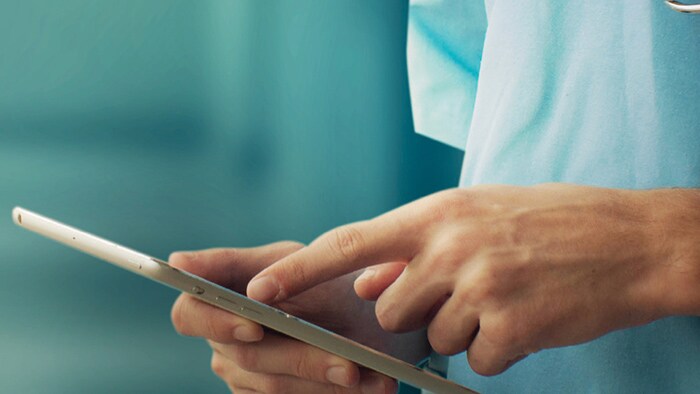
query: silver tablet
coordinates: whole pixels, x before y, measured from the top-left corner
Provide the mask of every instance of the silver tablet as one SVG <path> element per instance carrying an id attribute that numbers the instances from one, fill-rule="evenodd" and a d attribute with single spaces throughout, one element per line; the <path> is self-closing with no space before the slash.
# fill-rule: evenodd
<path id="1" fill-rule="evenodd" d="M 19 207 L 15 207 L 12 212 L 13 220 L 17 225 L 109 262 L 115 265 L 194 296 L 208 303 L 314 346 L 352 361 L 360 365 L 407 383 L 437 393 L 474 393 L 474 391 L 397 359 L 288 314 L 283 311 L 248 298 L 240 294 L 199 277 L 177 269 L 163 261 L 122 246 Z"/>

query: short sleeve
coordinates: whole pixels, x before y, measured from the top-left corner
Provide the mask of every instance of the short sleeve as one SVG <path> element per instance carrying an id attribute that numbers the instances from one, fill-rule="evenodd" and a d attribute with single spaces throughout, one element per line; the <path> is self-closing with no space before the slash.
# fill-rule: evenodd
<path id="1" fill-rule="evenodd" d="M 464 149 L 474 107 L 480 63 L 487 23 L 486 14 L 483 1 L 447 0 L 412 0 L 409 13 L 407 56 L 412 109 L 415 130 L 419 133 L 460 149 Z"/>

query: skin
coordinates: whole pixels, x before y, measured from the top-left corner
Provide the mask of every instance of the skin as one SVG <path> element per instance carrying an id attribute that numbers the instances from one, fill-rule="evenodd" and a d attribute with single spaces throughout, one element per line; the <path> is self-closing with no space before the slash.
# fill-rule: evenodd
<path id="1" fill-rule="evenodd" d="M 700 190 L 688 189 L 636 191 L 557 184 L 530 187 L 487 186 L 441 191 L 370 220 L 346 225 L 329 231 L 307 246 L 269 246 L 249 252 L 237 252 L 234 259 L 204 251 L 184 259 L 180 253 L 171 257 L 173 264 L 239 290 L 247 284 L 247 296 L 291 310 L 300 316 L 323 317 L 356 338 L 379 338 L 383 331 L 362 321 L 376 322 L 389 333 L 411 332 L 413 336 L 388 336 L 374 343 L 387 343 L 387 351 L 410 349 L 423 356 L 423 329 L 434 350 L 447 355 L 466 351 L 470 366 L 481 375 L 499 374 L 519 360 L 538 350 L 587 342 L 614 330 L 641 325 L 667 316 L 700 314 Z M 173 322 L 180 333 L 208 338 L 214 350 L 213 370 L 234 389 L 254 389 L 258 392 L 338 392 L 340 385 L 308 386 L 324 379 L 319 373 L 336 361 L 306 345 L 265 333 L 256 325 L 182 295 L 173 308 Z M 285 364 L 268 345 L 282 339 L 300 358 Z M 368 302 L 348 314 L 346 306 L 324 309 L 343 301 L 353 305 L 347 292 L 353 280 L 356 294 Z M 367 377 L 347 363 L 349 392 L 358 392 Z M 232 336 L 233 327 L 249 327 L 257 333 L 251 346 Z M 396 389 L 388 378 L 373 375 L 384 383 L 384 393 Z M 328 296 L 320 305 L 312 291 Z M 357 270 L 368 268 L 357 278 Z"/>
<path id="2" fill-rule="evenodd" d="M 176 301 L 172 310 L 172 321 L 177 331 L 183 335 L 203 337 L 213 350 L 211 364 L 213 371 L 236 393 L 392 393 L 398 388 L 396 382 L 382 375 L 362 369 L 348 361 L 292 339 L 263 329 L 257 324 L 209 305 L 183 293 Z M 361 300 L 353 294 L 352 285 L 357 273 L 339 277 L 275 305 L 280 309 L 412 363 L 416 362 L 429 353 L 429 348 L 423 332 L 399 335 L 383 331 L 374 317 L 374 303 Z M 274 262 L 302 248 L 302 244 L 291 242 L 280 242 L 260 247 L 245 249 L 211 249 L 194 252 L 178 252 L 169 256 L 170 264 L 242 293 L 251 277 Z"/>
<path id="3" fill-rule="evenodd" d="M 700 191 L 693 189 L 637 191 L 554 184 L 531 187 L 489 186 L 443 191 L 409 204 L 371 220 L 343 226 L 326 233 L 304 248 L 260 272 L 248 286 L 248 296 L 264 302 L 279 302 L 314 285 L 361 268 L 376 266 L 355 281 L 356 294 L 365 299 L 376 299 L 376 317 L 383 328 L 392 332 L 403 332 L 427 327 L 428 338 L 434 350 L 448 355 L 466 351 L 470 365 L 478 374 L 498 375 L 519 360 L 538 350 L 583 343 L 615 330 L 646 324 L 673 315 L 700 315 Z M 381 266 L 374 265 L 388 261 L 404 262 Z"/>

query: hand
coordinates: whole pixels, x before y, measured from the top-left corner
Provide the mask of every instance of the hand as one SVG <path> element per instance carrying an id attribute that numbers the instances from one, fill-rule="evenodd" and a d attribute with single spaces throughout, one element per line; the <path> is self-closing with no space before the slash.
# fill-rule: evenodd
<path id="1" fill-rule="evenodd" d="M 281 301 L 319 283 L 358 269 L 372 266 L 354 283 L 357 294 L 366 299 L 377 299 L 376 313 L 381 326 L 387 330 L 400 332 L 428 326 L 428 338 L 434 349 L 442 354 L 453 354 L 466 350 L 471 367 L 480 374 L 489 375 L 500 373 L 522 358 L 541 349 L 575 344 L 591 340 L 613 330 L 643 324 L 670 314 L 668 299 L 689 304 L 688 298 L 678 297 L 677 288 L 691 289 L 698 284 L 683 277 L 699 278 L 697 264 L 692 267 L 687 262 L 698 260 L 680 258 L 665 238 L 653 234 L 678 235 L 684 231 L 669 232 L 661 223 L 672 222 L 661 218 L 670 198 L 653 191 L 629 191 L 557 184 L 532 187 L 486 186 L 441 192 L 409 204 L 371 220 L 343 226 L 324 234 L 307 247 L 262 271 L 248 286 L 248 296 L 263 301 Z M 694 202 L 686 206 L 685 215 L 675 215 L 674 220 L 692 224 L 689 244 L 698 245 L 697 192 Z M 697 307 L 697 291 L 692 299 Z"/>
<path id="2" fill-rule="evenodd" d="M 355 364 L 316 348 L 272 331 L 265 331 L 258 324 L 212 306 L 183 293 L 173 305 L 172 319 L 177 331 L 184 335 L 205 337 L 213 350 L 212 369 L 236 393 L 254 392 L 267 393 L 389 393 L 396 391 L 396 383 L 385 376 L 359 368 Z M 373 314 L 373 304 L 358 299 L 352 292 L 352 282 L 355 276 L 348 275 L 324 284 L 275 306 L 292 314 L 379 349 L 406 358 L 419 357 L 413 353 L 420 351 L 424 354 L 427 350 L 427 342 L 418 340 L 415 335 L 394 335 L 381 330 Z M 251 277 L 275 261 L 300 249 L 302 244 L 284 242 L 251 249 L 213 249 L 195 252 L 173 253 L 169 259 L 172 265 L 210 280 L 239 292 L 244 292 L 245 286 Z"/>

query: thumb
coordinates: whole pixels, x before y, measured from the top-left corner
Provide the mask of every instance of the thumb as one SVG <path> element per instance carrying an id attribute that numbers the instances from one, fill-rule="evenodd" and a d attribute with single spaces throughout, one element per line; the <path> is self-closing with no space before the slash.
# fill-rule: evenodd
<path id="1" fill-rule="evenodd" d="M 250 279 L 266 267 L 288 255 L 302 248 L 302 244 L 289 241 L 285 241 L 251 248 L 216 248 L 193 251 L 180 251 L 172 253 L 169 257 L 169 262 L 171 266 L 201 277 L 223 286 L 230 288 L 238 292 L 243 292 Z"/>

